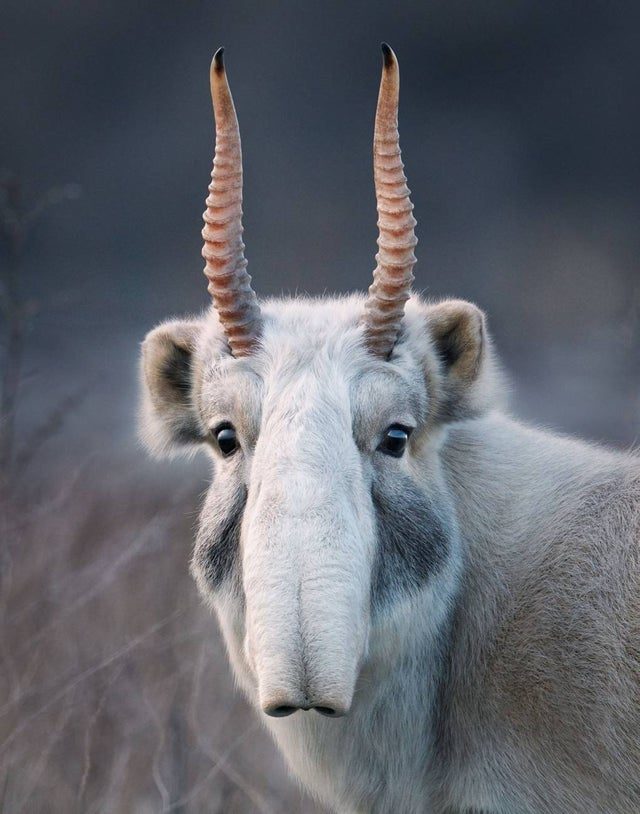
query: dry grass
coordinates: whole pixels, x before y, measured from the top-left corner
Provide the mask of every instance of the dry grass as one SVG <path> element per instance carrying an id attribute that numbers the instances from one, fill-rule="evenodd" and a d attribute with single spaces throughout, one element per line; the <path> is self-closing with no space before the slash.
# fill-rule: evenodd
<path id="1" fill-rule="evenodd" d="M 0 621 L 0 809 L 4 812 L 256 812 L 312 812 L 316 809 L 287 776 L 277 750 L 233 685 L 215 622 L 201 604 L 187 570 L 199 487 L 191 477 L 177 489 L 175 480 L 160 477 L 136 457 L 123 455 L 123 459 L 53 467 L 46 479 L 33 470 L 3 504 Z"/>

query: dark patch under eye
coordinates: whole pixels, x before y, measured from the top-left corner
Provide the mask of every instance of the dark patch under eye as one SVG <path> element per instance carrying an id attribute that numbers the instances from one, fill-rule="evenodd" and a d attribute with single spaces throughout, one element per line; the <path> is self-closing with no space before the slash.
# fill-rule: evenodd
<path id="1" fill-rule="evenodd" d="M 392 492 L 386 493 L 376 485 L 372 488 L 372 497 L 376 518 L 378 544 L 372 579 L 371 599 L 374 612 L 395 599 L 418 590 L 441 568 L 445 561 L 450 547 L 451 528 L 449 522 L 423 492 L 415 486 L 409 477 L 395 479 Z"/>
<path id="2" fill-rule="evenodd" d="M 194 566 L 204 575 L 209 586 L 214 590 L 218 588 L 233 575 L 239 579 L 239 555 L 241 523 L 247 499 L 247 489 L 242 485 L 237 491 L 235 498 L 224 514 L 213 524 L 206 522 L 201 524 L 197 537 L 194 555 Z M 208 511 L 206 507 L 203 512 Z M 219 516 L 217 511 L 215 517 Z"/>

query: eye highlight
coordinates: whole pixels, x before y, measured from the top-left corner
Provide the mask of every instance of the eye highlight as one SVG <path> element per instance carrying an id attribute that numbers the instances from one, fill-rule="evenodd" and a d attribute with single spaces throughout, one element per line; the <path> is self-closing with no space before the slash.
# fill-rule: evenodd
<path id="1" fill-rule="evenodd" d="M 211 434 L 223 456 L 228 457 L 234 453 L 239 447 L 236 431 L 232 424 L 225 422 L 213 429 Z"/>
<path id="2" fill-rule="evenodd" d="M 381 452 L 396 458 L 400 458 L 404 454 L 411 431 L 411 429 L 398 424 L 392 424 L 385 432 L 384 436 L 377 449 Z"/>

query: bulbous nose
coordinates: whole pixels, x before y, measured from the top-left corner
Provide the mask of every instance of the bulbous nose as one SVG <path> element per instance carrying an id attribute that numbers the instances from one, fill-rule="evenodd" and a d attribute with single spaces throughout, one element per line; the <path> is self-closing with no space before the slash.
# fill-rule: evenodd
<path id="1" fill-rule="evenodd" d="M 268 715 L 272 717 L 286 717 L 300 710 L 306 711 L 313 710 L 327 717 L 342 717 L 349 711 L 334 704 L 330 705 L 319 703 L 300 704 L 288 703 L 276 703 L 263 706 L 263 711 Z"/>

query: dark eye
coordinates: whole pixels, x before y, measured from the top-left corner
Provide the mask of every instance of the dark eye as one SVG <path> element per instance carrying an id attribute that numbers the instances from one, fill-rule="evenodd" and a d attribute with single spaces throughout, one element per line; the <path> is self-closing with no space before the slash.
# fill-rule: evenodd
<path id="1" fill-rule="evenodd" d="M 224 423 L 213 429 L 212 434 L 222 454 L 226 457 L 234 453 L 239 446 L 235 429 L 230 423 Z"/>
<path id="2" fill-rule="evenodd" d="M 411 430 L 400 425 L 394 424 L 387 429 L 379 446 L 378 450 L 388 455 L 398 458 L 403 456 Z"/>

